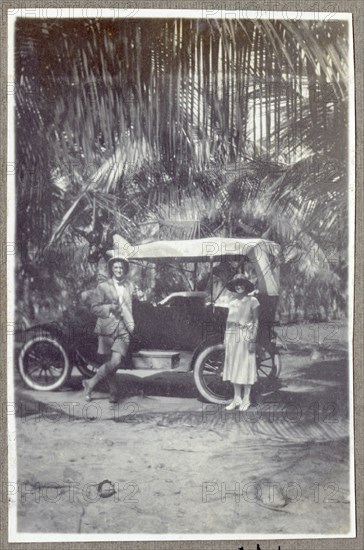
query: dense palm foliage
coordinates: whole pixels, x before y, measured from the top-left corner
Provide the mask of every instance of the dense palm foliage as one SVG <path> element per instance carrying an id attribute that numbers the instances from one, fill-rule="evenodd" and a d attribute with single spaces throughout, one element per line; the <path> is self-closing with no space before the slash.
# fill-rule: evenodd
<path id="1" fill-rule="evenodd" d="M 191 19 L 135 20 L 18 20 L 16 32 L 18 238 L 37 251 L 50 242 L 67 238 L 80 243 L 74 226 L 99 233 L 116 230 L 130 241 L 137 242 L 145 238 L 154 222 L 161 233 L 171 220 L 195 220 L 188 235 L 209 234 L 268 236 L 305 252 L 294 267 L 310 278 L 332 270 L 327 253 L 328 243 L 335 242 L 335 257 L 345 262 L 346 237 L 347 151 L 347 27 L 343 21 L 203 20 Z"/>

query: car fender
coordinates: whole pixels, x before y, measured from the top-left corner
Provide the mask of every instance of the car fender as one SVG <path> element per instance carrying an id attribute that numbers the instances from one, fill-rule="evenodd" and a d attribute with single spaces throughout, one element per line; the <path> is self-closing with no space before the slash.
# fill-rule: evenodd
<path id="1" fill-rule="evenodd" d="M 69 334 L 60 323 L 54 322 L 49 323 L 44 323 L 35 325 L 21 332 L 21 339 L 17 333 L 17 340 L 24 344 L 31 338 L 36 337 L 51 336 L 57 339 L 68 352 L 72 347 L 73 342 Z"/>
<path id="2" fill-rule="evenodd" d="M 210 337 L 203 341 L 194 349 L 190 362 L 189 366 L 189 370 L 193 370 L 196 360 L 199 354 L 207 347 L 214 345 L 223 343 L 223 340 L 220 336 L 220 338 L 216 335 L 211 337 Z"/>

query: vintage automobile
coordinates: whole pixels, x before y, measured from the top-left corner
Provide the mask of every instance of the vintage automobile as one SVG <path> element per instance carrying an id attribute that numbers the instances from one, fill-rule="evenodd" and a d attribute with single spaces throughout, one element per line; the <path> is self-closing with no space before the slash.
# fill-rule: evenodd
<path id="1" fill-rule="evenodd" d="M 138 369 L 132 366 L 131 356 L 146 350 L 181 351 L 190 352 L 189 370 L 193 371 L 196 387 L 203 398 L 213 403 L 226 403 L 231 397 L 231 384 L 221 381 L 224 361 L 224 334 L 228 308 L 215 303 L 218 296 L 213 296 L 213 266 L 220 261 L 247 258 L 254 266 L 257 277 L 255 293 L 261 304 L 257 347 L 257 366 L 259 379 L 273 379 L 279 376 L 281 368 L 275 333 L 273 329 L 276 304 L 278 296 L 278 259 L 280 251 L 278 244 L 262 239 L 239 239 L 218 237 L 183 241 L 158 241 L 119 251 L 122 255 L 127 256 L 130 262 L 149 264 L 167 263 L 177 265 L 208 263 L 210 268 L 210 292 L 192 291 L 175 292 L 156 304 L 136 300 L 132 303 L 136 329 L 131 341 L 130 354 L 122 368 L 138 375 Z M 72 368 L 76 367 L 86 377 L 92 376 L 98 367 L 97 338 L 94 332 L 95 320 L 86 304 L 80 304 L 72 311 L 67 313 L 61 322 L 41 324 L 30 328 L 23 333 L 24 341 L 19 354 L 18 365 L 21 378 L 28 387 L 37 390 L 55 390 L 62 387 L 71 375 Z M 152 368 L 150 374 L 158 372 Z"/>

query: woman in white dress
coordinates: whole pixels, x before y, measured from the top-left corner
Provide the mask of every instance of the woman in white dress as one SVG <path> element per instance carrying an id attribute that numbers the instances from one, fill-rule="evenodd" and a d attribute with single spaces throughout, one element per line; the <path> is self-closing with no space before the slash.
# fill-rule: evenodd
<path id="1" fill-rule="evenodd" d="M 256 341 L 258 326 L 258 320 L 259 302 L 254 296 L 248 295 L 254 290 L 254 286 L 243 274 L 238 274 L 227 284 L 227 288 L 234 293 L 234 297 L 230 302 L 225 334 L 225 360 L 223 374 L 223 380 L 232 382 L 234 389 L 234 399 L 225 409 L 232 410 L 238 407 L 242 411 L 247 410 L 250 405 L 250 394 L 252 385 L 257 381 L 256 362 Z M 242 400 L 242 388 L 244 385 L 244 397 Z"/>

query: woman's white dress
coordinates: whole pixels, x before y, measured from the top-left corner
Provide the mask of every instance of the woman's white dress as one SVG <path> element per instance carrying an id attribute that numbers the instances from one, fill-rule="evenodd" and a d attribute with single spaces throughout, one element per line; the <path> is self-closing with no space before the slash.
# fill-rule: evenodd
<path id="1" fill-rule="evenodd" d="M 253 318 L 253 310 L 260 306 L 258 301 L 255 297 L 247 295 L 242 298 L 234 298 L 229 304 L 229 311 L 225 334 L 225 360 L 223 374 L 223 380 L 238 384 L 253 384 L 257 381 L 256 362 L 256 357 L 255 352 L 249 352 L 249 342 L 253 342 L 253 333 L 254 329 Z"/>

